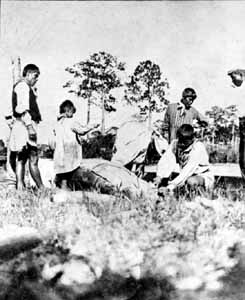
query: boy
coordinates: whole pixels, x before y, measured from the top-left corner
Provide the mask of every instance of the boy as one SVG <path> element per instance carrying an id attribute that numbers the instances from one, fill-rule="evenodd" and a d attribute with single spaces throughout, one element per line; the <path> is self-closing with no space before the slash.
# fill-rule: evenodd
<path id="1" fill-rule="evenodd" d="M 195 187 L 210 188 L 214 182 L 214 177 L 209 168 L 209 158 L 204 144 L 194 138 L 194 128 L 189 124 L 184 124 L 177 130 L 177 139 L 173 140 L 166 152 L 163 155 L 158 163 L 158 167 L 156 183 L 164 185 L 169 191 L 173 191 L 178 187 L 187 184 L 191 188 Z"/>
<path id="2" fill-rule="evenodd" d="M 167 131 L 167 138 L 170 144 L 174 138 L 176 140 L 176 134 L 179 127 L 183 124 L 188 124 L 193 125 L 193 121 L 196 120 L 202 125 L 206 126 L 208 123 L 207 119 L 195 109 L 192 105 L 194 101 L 197 97 L 195 90 L 191 88 L 185 88 L 182 94 L 182 98 L 180 102 L 176 103 L 172 103 L 168 105 L 164 118 L 162 130 L 163 132 L 163 137 Z"/>
<path id="3" fill-rule="evenodd" d="M 40 74 L 39 68 L 33 64 L 27 64 L 23 70 L 22 79 L 14 86 L 12 96 L 12 112 L 5 117 L 6 120 L 11 130 L 9 143 L 10 155 L 9 159 L 11 167 L 15 173 L 16 177 L 16 188 L 22 191 L 25 187 L 24 177 L 25 175 L 25 165 L 28 159 L 29 161 L 29 169 L 32 177 L 38 188 L 42 188 L 43 185 L 38 165 L 37 135 L 36 131 L 37 125 L 41 120 L 41 116 L 37 102 L 37 96 L 35 86 Z"/>

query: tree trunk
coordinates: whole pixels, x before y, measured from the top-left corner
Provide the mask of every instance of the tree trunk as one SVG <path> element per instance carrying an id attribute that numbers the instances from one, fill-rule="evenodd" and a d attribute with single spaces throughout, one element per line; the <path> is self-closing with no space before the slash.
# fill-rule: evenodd
<path id="1" fill-rule="evenodd" d="M 90 117 L 91 103 L 91 97 L 88 98 L 87 109 L 87 125 L 88 125 L 90 121 Z"/>
<path id="2" fill-rule="evenodd" d="M 204 138 L 204 128 L 201 128 L 201 139 L 203 142 Z"/>
<path id="3" fill-rule="evenodd" d="M 232 141 L 231 142 L 233 147 L 235 144 L 235 125 L 233 121 L 232 126 Z"/>
<path id="4" fill-rule="evenodd" d="M 150 100 L 149 102 L 149 106 L 148 121 L 148 125 L 149 131 L 151 129 L 152 117 L 152 113 L 150 104 Z"/>
<path id="5" fill-rule="evenodd" d="M 103 136 L 105 133 L 105 106 L 104 108 L 105 104 L 105 95 L 106 94 L 102 93 L 102 113 L 101 128 L 101 132 Z"/>
<path id="6" fill-rule="evenodd" d="M 149 86 L 148 88 L 148 97 L 149 97 L 148 101 L 149 105 L 148 103 L 149 107 L 148 120 L 148 129 L 151 130 L 152 120 L 152 116 L 151 101 L 151 91 Z"/>
<path id="7" fill-rule="evenodd" d="M 212 132 L 212 143 L 213 147 L 215 143 L 215 134 L 216 133 Z"/>

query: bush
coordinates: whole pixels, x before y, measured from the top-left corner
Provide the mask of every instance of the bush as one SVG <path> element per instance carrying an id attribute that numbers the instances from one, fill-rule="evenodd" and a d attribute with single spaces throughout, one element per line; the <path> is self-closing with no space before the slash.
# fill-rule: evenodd
<path id="1" fill-rule="evenodd" d="M 239 158 L 239 154 L 238 150 L 236 151 L 235 147 L 231 145 L 215 144 L 216 145 L 206 144 L 206 147 L 209 154 L 209 157 L 210 163 L 238 163 Z"/>
<path id="2" fill-rule="evenodd" d="M 98 134 L 98 136 L 94 137 L 82 142 L 83 152 L 83 158 L 102 158 L 107 160 L 111 160 L 113 152 L 113 148 L 115 141 L 116 135 L 110 134 L 104 135 Z"/>

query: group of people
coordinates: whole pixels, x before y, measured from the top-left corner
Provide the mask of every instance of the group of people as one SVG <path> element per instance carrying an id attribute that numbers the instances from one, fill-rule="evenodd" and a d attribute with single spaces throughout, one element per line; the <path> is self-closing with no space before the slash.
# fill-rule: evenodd
<path id="1" fill-rule="evenodd" d="M 19 191 L 25 189 L 25 167 L 28 160 L 30 174 L 36 185 L 40 190 L 44 187 L 39 168 L 38 163 L 37 130 L 38 123 L 42 120 L 37 101 L 37 92 L 35 86 L 38 80 L 40 73 L 39 68 L 33 64 L 29 64 L 24 67 L 22 77 L 13 87 L 11 110 L 6 113 L 5 118 L 7 123 L 10 128 L 9 149 L 9 163 L 16 176 L 16 187 Z M 54 170 L 56 175 L 55 182 L 57 186 L 67 190 L 71 188 L 71 183 L 75 188 L 91 184 L 98 189 L 108 192 L 114 188 L 102 178 L 93 173 L 88 170 L 81 168 L 82 152 L 82 148 L 79 142 L 78 135 L 84 135 L 94 128 L 98 127 L 98 124 L 90 126 L 84 126 L 74 120 L 73 116 L 76 111 L 74 104 L 69 100 L 65 100 L 60 106 L 56 125 L 54 129 L 55 140 L 54 141 L 55 148 L 54 155 Z"/>
<path id="2" fill-rule="evenodd" d="M 184 185 L 192 187 L 210 188 L 214 182 L 214 177 L 211 172 L 209 164 L 209 158 L 204 144 L 196 139 L 193 126 L 195 120 L 199 122 L 202 126 L 206 126 L 208 123 L 207 119 L 195 109 L 192 105 L 197 96 L 195 90 L 191 88 L 186 88 L 183 92 L 180 102 L 169 104 L 164 117 L 162 129 L 162 135 L 169 141 L 169 147 L 162 156 L 158 164 L 157 175 L 155 182 L 161 192 L 167 190 L 173 191 Z M 38 188 L 43 188 L 43 184 L 38 165 L 37 130 L 36 130 L 38 123 L 42 120 L 37 101 L 37 92 L 35 86 L 38 80 L 40 73 L 39 68 L 33 64 L 28 64 L 23 70 L 22 78 L 13 86 L 12 103 L 11 111 L 5 117 L 8 124 L 11 130 L 9 142 L 9 161 L 12 169 L 15 173 L 16 177 L 16 188 L 22 191 L 25 187 L 25 167 L 28 160 L 30 173 Z M 56 126 L 54 130 L 55 137 L 54 167 L 56 175 L 56 184 L 63 189 L 70 189 L 69 182 L 71 178 L 79 178 L 79 180 L 87 182 L 85 177 L 92 177 L 92 182 L 98 182 L 96 175 L 81 169 L 82 153 L 82 148 L 79 142 L 78 135 L 84 135 L 99 125 L 84 126 L 74 120 L 73 116 L 76 111 L 74 104 L 69 100 L 65 100 L 60 106 L 59 113 Z"/>
<path id="3" fill-rule="evenodd" d="M 165 115 L 162 128 L 163 134 L 168 140 L 169 146 L 160 159 L 157 168 L 157 175 L 155 182 L 159 188 L 159 192 L 160 194 L 167 190 L 171 192 L 182 186 L 185 186 L 190 189 L 195 189 L 199 188 L 204 189 L 211 188 L 214 182 L 214 177 L 210 169 L 209 162 L 209 157 L 205 145 L 195 137 L 193 122 L 196 121 L 202 126 L 208 126 L 208 120 L 198 111 L 192 105 L 197 96 L 195 90 L 191 88 L 185 88 L 182 94 L 181 101 L 177 103 L 173 103 L 168 105 Z"/>

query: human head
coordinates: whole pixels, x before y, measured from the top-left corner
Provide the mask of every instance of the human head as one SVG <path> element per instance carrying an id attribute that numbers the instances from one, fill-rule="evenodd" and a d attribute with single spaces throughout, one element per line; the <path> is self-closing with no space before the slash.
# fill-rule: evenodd
<path id="1" fill-rule="evenodd" d="M 59 108 L 59 113 L 61 114 L 65 114 L 67 118 L 68 117 L 71 118 L 76 111 L 76 109 L 72 101 L 68 100 L 66 100 L 62 102 Z"/>
<path id="2" fill-rule="evenodd" d="M 182 97 L 181 101 L 184 105 L 186 109 L 189 109 L 196 98 L 197 96 L 195 90 L 192 88 L 187 87 L 189 88 L 185 88 L 182 93 Z"/>
<path id="3" fill-rule="evenodd" d="M 188 124 L 184 124 L 180 126 L 177 131 L 177 137 L 178 141 L 177 143 L 178 147 L 182 149 L 183 150 L 187 148 L 193 143 L 194 139 L 194 129 L 192 125 Z"/>
<path id="4" fill-rule="evenodd" d="M 24 67 L 22 75 L 25 80 L 29 86 L 34 86 L 38 80 L 40 74 L 40 70 L 39 69 L 36 65 L 32 64 L 29 64 Z"/>
<path id="5" fill-rule="evenodd" d="M 243 75 L 241 71 L 239 70 L 230 70 L 232 71 L 228 71 L 228 76 L 230 76 L 233 83 L 236 87 L 240 87 L 242 85 L 243 81 Z"/>

